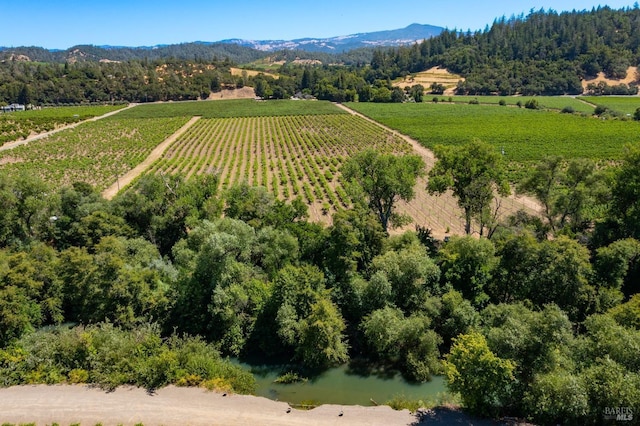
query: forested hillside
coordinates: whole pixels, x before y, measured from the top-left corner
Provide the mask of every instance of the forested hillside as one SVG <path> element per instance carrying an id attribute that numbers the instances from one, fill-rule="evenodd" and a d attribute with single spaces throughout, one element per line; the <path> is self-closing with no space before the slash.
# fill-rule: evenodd
<path id="1" fill-rule="evenodd" d="M 225 43 L 210 43 L 195 42 L 152 47 L 105 47 L 89 45 L 79 45 L 63 50 L 50 50 L 39 47 L 27 47 L 5 48 L 0 51 L 0 59 L 9 60 L 13 57 L 27 57 L 30 61 L 41 62 L 54 62 L 61 63 L 68 62 L 97 61 L 104 60 L 109 61 L 154 60 L 171 58 L 182 60 L 201 60 L 214 61 L 227 59 L 237 63 L 251 62 L 267 55 L 263 52 L 243 46 Z"/>
<path id="2" fill-rule="evenodd" d="M 207 98 L 212 91 L 218 91 L 224 86 L 242 87 L 244 80 L 240 77 L 232 77 L 229 68 L 231 63 L 227 61 L 183 61 L 167 59 L 169 60 L 112 62 L 40 63 L 17 61 L 0 63 L 0 102 L 42 105 L 51 104 L 71 104 L 93 102 L 146 102 L 176 100 L 193 100 L 202 97 Z"/>
<path id="3" fill-rule="evenodd" d="M 404 47 L 376 52 L 371 64 L 378 78 L 393 78 L 427 69 L 433 66 L 442 66 L 467 78 L 459 87 L 460 94 L 532 94 L 552 95 L 582 93 L 580 79 L 596 76 L 600 71 L 612 78 L 623 78 L 629 66 L 637 66 L 640 61 L 640 10 L 637 5 L 633 9 L 615 10 L 606 7 L 578 12 L 531 11 L 530 15 L 497 19 L 490 28 L 474 33 L 460 33 L 455 30 L 444 31 L 441 35 L 410 47 Z"/>

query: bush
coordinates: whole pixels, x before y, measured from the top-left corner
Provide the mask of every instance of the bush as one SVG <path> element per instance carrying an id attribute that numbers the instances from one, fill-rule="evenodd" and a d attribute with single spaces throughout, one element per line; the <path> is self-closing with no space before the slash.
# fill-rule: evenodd
<path id="1" fill-rule="evenodd" d="M 529 99 L 525 104 L 525 108 L 530 109 L 540 109 L 540 106 L 537 100 L 535 99 Z"/>
<path id="2" fill-rule="evenodd" d="M 594 111 L 594 115 L 600 116 L 608 111 L 608 108 L 605 106 L 601 105 L 597 105 Z"/>
<path id="3" fill-rule="evenodd" d="M 500 99 L 499 101 L 499 105 L 502 106 L 506 106 L 506 101 L 504 99 Z"/>
<path id="4" fill-rule="evenodd" d="M 186 338 L 172 337 L 167 340 L 161 339 L 158 327 L 151 325 L 141 326 L 129 331 L 121 329 L 109 324 L 102 324 L 88 327 L 63 328 L 33 333 L 17 341 L 13 347 L 0 351 L 0 386 L 20 385 L 27 383 L 93 383 L 109 390 L 125 384 L 154 389 L 173 383 L 184 386 L 202 386 L 241 393 L 252 393 L 255 388 L 255 380 L 251 374 L 223 359 L 215 347 L 197 338 Z"/>
<path id="5" fill-rule="evenodd" d="M 573 114 L 575 111 L 573 107 L 571 106 L 565 106 L 561 111 L 561 113 Z"/>

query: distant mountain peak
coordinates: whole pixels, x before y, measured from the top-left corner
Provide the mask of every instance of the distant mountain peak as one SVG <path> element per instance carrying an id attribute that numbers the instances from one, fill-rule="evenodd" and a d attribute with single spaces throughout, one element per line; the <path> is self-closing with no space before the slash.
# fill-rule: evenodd
<path id="1" fill-rule="evenodd" d="M 394 46 L 410 44 L 439 35 L 445 28 L 435 26 L 413 23 L 401 29 L 352 34 L 325 38 L 305 38 L 290 40 L 258 40 L 230 39 L 222 40 L 221 43 L 237 44 L 263 51 L 294 50 L 301 50 L 332 53 L 337 53 L 364 47 L 381 46 Z"/>

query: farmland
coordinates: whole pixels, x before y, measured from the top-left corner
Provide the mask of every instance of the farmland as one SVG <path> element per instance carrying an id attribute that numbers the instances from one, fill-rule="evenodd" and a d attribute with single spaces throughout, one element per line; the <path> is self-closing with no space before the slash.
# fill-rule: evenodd
<path id="1" fill-rule="evenodd" d="M 318 218 L 337 208 L 349 206 L 350 200 L 341 184 L 340 169 L 344 161 L 364 148 L 373 147 L 381 151 L 399 154 L 411 152 L 412 147 L 401 138 L 359 117 L 345 114 L 326 114 L 322 115 L 308 115 L 201 119 L 173 144 L 149 169 L 148 173 L 182 173 L 188 177 L 194 174 L 219 173 L 222 190 L 242 181 L 257 186 L 262 186 L 283 200 L 301 197 L 310 205 L 313 217 Z"/>
<path id="2" fill-rule="evenodd" d="M 373 147 L 381 151 L 399 154 L 413 151 L 411 141 L 396 133 L 358 116 L 350 114 L 328 102 L 298 101 L 257 102 L 252 100 L 227 100 L 215 102 L 190 102 L 140 105 L 98 122 L 90 122 L 39 141 L 0 154 L 0 167 L 13 173 L 22 170 L 36 173 L 50 183 L 57 186 L 83 181 L 93 184 L 100 191 L 113 184 L 117 190 L 125 183 L 124 175 L 147 158 L 155 147 L 195 116 L 202 117 L 171 143 L 163 154 L 147 169 L 145 173 L 182 174 L 188 177 L 204 173 L 219 173 L 221 191 L 240 181 L 264 187 L 281 199 L 290 200 L 299 197 L 309 205 L 311 220 L 329 223 L 331 212 L 349 206 L 351 201 L 343 185 L 340 168 L 349 157 L 365 148 Z M 411 216 L 417 224 L 429 227 L 441 238 L 448 231 L 462 233 L 461 213 L 451 195 L 432 196 L 427 193 L 425 180 L 421 178 L 416 188 L 416 199 L 400 206 L 401 211 Z M 521 200 L 502 200 L 503 212 L 512 212 L 524 206 Z M 429 168 L 433 165 L 433 155 L 419 151 Z"/>
<path id="3" fill-rule="evenodd" d="M 637 108 L 640 108 L 640 97 L 635 96 L 627 97 L 591 96 L 593 97 L 580 97 L 580 99 L 595 105 L 600 105 L 625 114 L 633 114 Z"/>
<path id="4" fill-rule="evenodd" d="M 498 105 L 503 102 L 505 106 L 524 106 L 528 101 L 533 100 L 537 101 L 541 109 L 563 110 L 566 107 L 571 107 L 574 111 L 589 114 L 594 113 L 594 106 L 572 97 L 560 96 L 547 96 L 531 97 L 519 96 L 515 97 L 511 96 L 436 96 L 440 102 L 445 102 L 462 103 L 466 104 L 477 101 L 479 104 Z M 434 98 L 426 95 L 425 100 L 430 101 Z"/>
<path id="5" fill-rule="evenodd" d="M 112 106 L 106 105 L 104 106 L 88 106 L 66 107 L 59 107 L 0 114 L 0 144 L 7 142 L 25 138 L 32 134 L 40 133 L 52 130 L 60 126 L 74 123 L 105 114 L 124 107 L 124 105 Z"/>
<path id="6" fill-rule="evenodd" d="M 343 114 L 344 112 L 329 102 L 323 101 L 315 101 L 309 102 L 282 100 L 264 102 L 246 99 L 228 100 L 222 102 L 191 102 L 144 104 L 120 113 L 119 118 L 155 118 L 185 116 L 185 117 L 198 116 L 205 118 L 220 118 L 243 117 L 302 115 L 335 114 Z"/>
<path id="7" fill-rule="evenodd" d="M 99 190 L 103 189 L 144 159 L 154 147 L 178 129 L 188 119 L 179 117 L 166 119 L 124 119 L 113 117 L 98 121 L 85 123 L 73 129 L 69 129 L 43 139 L 6 151 L 0 152 L 0 168 L 13 174 L 24 171 L 38 175 L 48 183 L 57 186 L 70 184 L 76 181 L 82 181 L 92 184 Z"/>
<path id="8" fill-rule="evenodd" d="M 350 107 L 390 127 L 410 136 L 429 148 L 439 145 L 460 145 L 478 139 L 491 144 L 504 153 L 511 169 L 511 179 L 519 178 L 517 171 L 524 165 L 533 163 L 549 155 L 558 155 L 567 158 L 583 157 L 598 161 L 617 160 L 622 156 L 624 144 L 639 142 L 640 123 L 630 121 L 604 120 L 572 114 L 561 114 L 556 112 L 518 108 L 503 108 L 495 106 L 460 104 L 376 104 L 352 103 Z"/>

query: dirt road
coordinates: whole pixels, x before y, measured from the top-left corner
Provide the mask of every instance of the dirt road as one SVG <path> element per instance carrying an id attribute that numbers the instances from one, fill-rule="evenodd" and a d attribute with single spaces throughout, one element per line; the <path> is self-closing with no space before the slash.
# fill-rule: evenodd
<path id="1" fill-rule="evenodd" d="M 34 385 L 0 388 L 0 423 L 48 425 L 55 423 L 65 426 L 73 424 L 88 426 L 100 423 L 105 426 L 116 425 L 130 426 L 140 423 L 149 426 L 161 425 L 166 426 L 209 426 L 214 425 L 237 426 L 255 425 L 274 426 L 299 426 L 306 425 L 329 426 L 342 425 L 359 426 L 432 425 L 483 426 L 517 424 L 513 422 L 497 422 L 472 418 L 457 410 L 440 407 L 432 410 L 421 410 L 417 413 L 411 413 L 407 410 L 396 411 L 387 406 L 367 407 L 358 406 L 324 405 L 308 411 L 293 409 L 286 403 L 253 396 L 214 393 L 200 388 L 182 388 L 171 386 L 149 393 L 143 389 L 131 387 L 121 387 L 112 392 L 108 392 L 84 385 Z"/>
<path id="2" fill-rule="evenodd" d="M 291 409 L 287 403 L 273 401 L 259 397 L 236 395 L 227 396 L 197 388 L 180 388 L 171 386 L 150 394 L 143 389 L 127 387 L 119 388 L 112 393 L 85 386 L 74 385 L 38 386 L 22 386 L 0 389 L 0 422 L 48 424 L 56 422 L 62 426 L 78 423 L 84 426 L 100 423 L 104 425 L 132 425 L 142 422 L 145 426 L 160 425 L 170 426 L 175 425 L 227 425 L 231 426 L 260 425 L 284 426 L 289 425 L 379 425 L 383 426 L 408 425 L 416 422 L 417 418 L 406 410 L 395 411 L 388 407 L 370 407 L 325 405 L 309 411 Z"/>
<path id="3" fill-rule="evenodd" d="M 129 104 L 127 107 L 112 111 L 103 115 L 84 120 L 68 125 L 46 132 L 35 135 L 19 141 L 10 142 L 0 146 L 0 151 L 10 150 L 18 146 L 24 145 L 30 142 L 45 138 L 51 135 L 59 132 L 65 130 L 69 129 L 74 128 L 86 122 L 99 120 L 116 114 L 127 109 L 131 108 L 136 106 L 138 104 Z"/>
<path id="4" fill-rule="evenodd" d="M 183 134 L 197 121 L 202 117 L 196 116 L 190 119 L 187 123 L 153 149 L 149 156 L 135 167 L 122 176 L 113 184 L 102 192 L 102 195 L 105 199 L 110 200 L 123 188 L 130 184 L 133 180 L 146 170 L 154 161 L 161 157 L 167 148 L 179 137 Z"/>
<path id="5" fill-rule="evenodd" d="M 410 203 L 400 202 L 398 206 L 400 211 L 412 217 L 415 223 L 428 228 L 432 230 L 434 236 L 441 239 L 448 235 L 464 235 L 463 214 L 457 203 L 457 199 L 449 191 L 441 195 L 431 195 L 426 190 L 427 178 L 420 178 L 417 185 L 415 198 Z M 436 159 L 434 153 L 414 139 L 341 104 L 335 105 L 352 114 L 360 117 L 383 128 L 396 136 L 400 137 L 410 144 L 415 152 L 422 157 L 426 165 L 426 173 L 434 166 Z M 502 216 L 512 214 L 522 209 L 531 214 L 537 214 L 543 210 L 537 201 L 531 197 L 510 195 L 509 197 L 498 197 L 497 199 L 500 204 L 500 211 Z M 407 227 L 393 230 L 393 233 L 403 232 L 408 229 L 413 229 L 414 225 L 412 224 Z"/>

